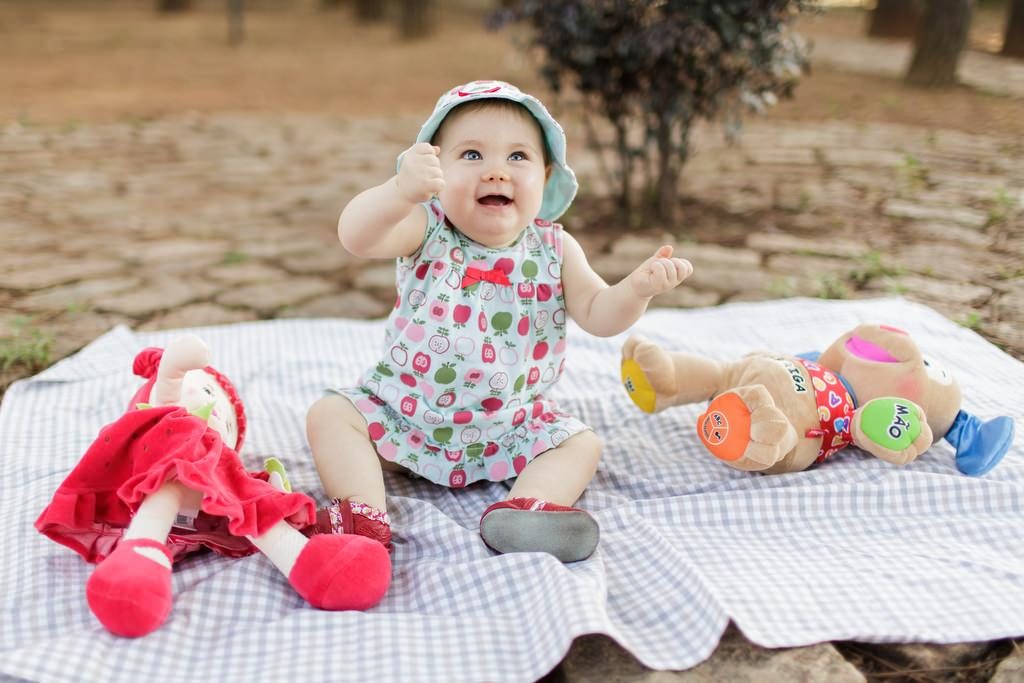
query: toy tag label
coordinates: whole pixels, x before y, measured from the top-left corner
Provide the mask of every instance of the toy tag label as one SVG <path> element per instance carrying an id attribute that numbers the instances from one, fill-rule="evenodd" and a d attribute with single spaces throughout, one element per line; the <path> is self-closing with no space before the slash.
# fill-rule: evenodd
<path id="1" fill-rule="evenodd" d="M 770 358 L 780 364 L 786 370 L 789 375 L 793 385 L 793 389 L 795 393 L 805 393 L 808 391 L 807 384 L 807 379 L 797 364 L 787 358 L 779 356 L 772 356 Z"/>
<path id="2" fill-rule="evenodd" d="M 199 512 L 198 508 L 182 508 L 175 517 L 173 527 L 191 531 L 196 531 L 195 521 L 198 516 Z"/>

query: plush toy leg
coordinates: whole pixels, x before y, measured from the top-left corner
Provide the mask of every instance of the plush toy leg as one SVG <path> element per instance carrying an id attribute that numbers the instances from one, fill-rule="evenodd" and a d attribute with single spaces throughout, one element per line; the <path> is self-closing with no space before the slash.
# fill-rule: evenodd
<path id="1" fill-rule="evenodd" d="M 635 404 L 646 412 L 655 412 L 676 405 L 706 400 L 718 391 L 723 380 L 724 369 L 722 364 L 700 356 L 682 353 L 668 353 L 656 344 L 638 335 L 634 335 L 625 342 L 622 349 L 622 382 Z"/>
<path id="2" fill-rule="evenodd" d="M 385 546 L 378 542 L 356 534 L 316 535 L 309 539 L 282 520 L 260 537 L 248 537 L 283 573 L 298 593 L 314 607 L 327 610 L 363 610 L 374 606 L 382 599 L 390 584 L 391 572 L 390 556 Z"/>
<path id="3" fill-rule="evenodd" d="M 113 553 L 100 564 L 90 577 L 86 586 L 87 601 L 92 612 L 108 631 L 123 637 L 139 637 L 154 631 L 166 620 L 172 605 L 171 570 L 171 557 L 164 543 L 148 539 L 141 538 L 121 541 Z"/>
<path id="4" fill-rule="evenodd" d="M 766 470 L 781 460 L 797 445 L 799 438 L 788 418 L 776 407 L 770 394 L 763 385 L 747 385 L 719 395 L 709 405 L 707 410 L 697 418 L 698 436 L 711 453 L 734 468 L 746 471 L 757 471 Z"/>
<path id="5" fill-rule="evenodd" d="M 114 552 L 100 563 L 87 582 L 86 589 L 87 600 L 91 610 L 101 623 L 111 632 L 124 637 L 139 637 L 152 632 L 166 620 L 172 606 L 171 568 L 171 556 L 165 544 L 170 528 L 183 503 L 197 502 L 198 495 L 175 482 L 169 482 L 143 501 Z"/>

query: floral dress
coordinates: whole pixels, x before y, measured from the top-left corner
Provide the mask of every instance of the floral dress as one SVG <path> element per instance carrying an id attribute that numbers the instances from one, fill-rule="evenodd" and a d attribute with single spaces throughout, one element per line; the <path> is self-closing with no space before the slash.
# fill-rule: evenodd
<path id="1" fill-rule="evenodd" d="M 387 321 L 384 358 L 362 376 L 357 387 L 336 390 L 351 400 L 365 417 L 378 454 L 437 484 L 458 488 L 480 480 L 501 481 L 517 475 L 536 456 L 589 427 L 561 411 L 544 395 L 563 372 L 566 341 L 566 312 L 561 283 L 562 226 L 538 219 L 526 228 L 511 246 L 491 249 L 468 238 L 447 222 L 437 199 L 426 203 L 428 224 L 423 244 L 414 256 L 397 259 L 397 302 Z"/>

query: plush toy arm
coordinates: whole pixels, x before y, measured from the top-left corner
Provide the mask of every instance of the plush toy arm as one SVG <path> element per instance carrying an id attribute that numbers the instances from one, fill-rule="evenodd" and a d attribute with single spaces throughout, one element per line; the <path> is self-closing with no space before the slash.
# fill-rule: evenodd
<path id="1" fill-rule="evenodd" d="M 157 377 L 150 396 L 150 403 L 155 406 L 179 403 L 181 399 L 182 379 L 187 371 L 205 367 L 209 362 L 209 351 L 204 342 L 196 335 L 188 334 L 174 339 L 165 349 L 158 368 Z"/>
<path id="2" fill-rule="evenodd" d="M 760 383 L 735 388 L 716 397 L 697 421 L 698 436 L 710 453 L 736 469 L 747 471 L 760 471 L 768 469 L 780 461 L 797 445 L 799 438 L 791 422 L 776 405 L 769 391 Z"/>
<path id="3" fill-rule="evenodd" d="M 872 400 L 856 410 L 851 428 L 854 444 L 875 456 L 894 465 L 903 465 L 911 462 L 932 445 L 933 435 L 922 408 L 915 403 L 904 398 L 882 397 Z"/>

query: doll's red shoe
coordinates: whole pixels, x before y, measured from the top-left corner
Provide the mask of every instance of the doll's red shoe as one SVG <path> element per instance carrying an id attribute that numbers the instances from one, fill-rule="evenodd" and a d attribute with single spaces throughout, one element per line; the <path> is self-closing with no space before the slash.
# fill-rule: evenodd
<path id="1" fill-rule="evenodd" d="M 107 630 L 122 637 L 141 637 L 153 631 L 163 624 L 171 610 L 172 600 L 171 572 L 172 560 L 166 545 L 151 539 L 139 538 L 121 541 L 113 552 L 97 566 L 86 584 L 86 595 L 90 609 Z"/>
<path id="2" fill-rule="evenodd" d="M 480 534 L 487 546 L 500 553 L 521 552 L 545 552 L 553 555 L 563 562 L 572 562 L 585 559 L 593 553 L 599 541 L 599 528 L 595 519 L 585 511 L 532 498 L 515 498 L 493 504 L 485 510 L 480 521 Z"/>
<path id="3" fill-rule="evenodd" d="M 297 559 L 288 577 L 290 583 L 305 600 L 315 607 L 326 610 L 365 610 L 377 604 L 387 592 L 391 578 L 390 554 L 382 543 L 357 534 L 319 534 L 311 537 Z"/>

